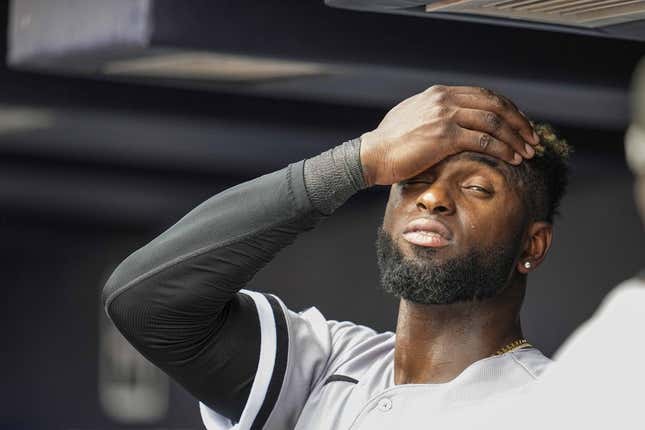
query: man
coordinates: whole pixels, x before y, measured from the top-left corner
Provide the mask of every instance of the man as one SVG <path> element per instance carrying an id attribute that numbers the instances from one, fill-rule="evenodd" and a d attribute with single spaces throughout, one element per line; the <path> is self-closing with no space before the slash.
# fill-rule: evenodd
<path id="1" fill-rule="evenodd" d="M 524 340 L 518 318 L 528 274 L 543 262 L 551 243 L 553 218 L 566 183 L 568 147 L 545 126 L 534 128 L 508 99 L 481 88 L 435 86 L 394 106 L 375 130 L 321 154 L 224 191 L 201 204 L 156 239 L 127 258 L 110 277 L 102 293 L 106 311 L 125 337 L 144 355 L 199 399 L 203 419 L 209 430 L 229 427 L 279 429 L 375 429 L 426 422 L 428 411 L 448 409 L 521 389 L 533 382 L 550 361 Z M 327 320 L 314 308 L 295 314 L 274 296 L 240 289 L 282 248 L 330 214 L 358 190 L 376 185 L 392 185 L 382 227 L 378 231 L 377 253 L 383 288 L 401 298 L 396 333 L 380 333 L 353 323 Z"/>

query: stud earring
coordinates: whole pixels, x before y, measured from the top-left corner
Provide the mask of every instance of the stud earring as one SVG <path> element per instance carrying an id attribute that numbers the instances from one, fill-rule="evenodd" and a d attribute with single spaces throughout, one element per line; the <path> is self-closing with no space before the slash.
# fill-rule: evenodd
<path id="1" fill-rule="evenodd" d="M 531 267 L 531 263 L 528 261 L 527 260 L 524 264 L 524 266 L 526 269 L 530 269 Z"/>

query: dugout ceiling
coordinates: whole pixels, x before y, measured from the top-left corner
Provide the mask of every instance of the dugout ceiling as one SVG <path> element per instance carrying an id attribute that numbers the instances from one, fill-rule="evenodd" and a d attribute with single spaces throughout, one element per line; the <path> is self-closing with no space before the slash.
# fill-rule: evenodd
<path id="1" fill-rule="evenodd" d="M 148 85 L 180 87 L 237 94 L 378 108 L 384 108 L 434 83 L 482 85 L 501 91 L 517 101 L 529 114 L 566 124 L 616 129 L 625 126 L 628 114 L 626 94 L 630 73 L 644 51 L 642 42 L 605 37 L 594 29 L 595 35 L 556 31 L 554 26 L 523 28 L 396 14 L 371 13 L 328 7 L 321 1 L 208 1 L 142 0 L 120 1 L 82 0 L 13 0 L 10 7 L 8 64 L 16 69 Z M 388 11 L 388 1 L 370 2 L 332 1 L 335 6 L 354 7 L 361 2 L 365 10 Z"/>

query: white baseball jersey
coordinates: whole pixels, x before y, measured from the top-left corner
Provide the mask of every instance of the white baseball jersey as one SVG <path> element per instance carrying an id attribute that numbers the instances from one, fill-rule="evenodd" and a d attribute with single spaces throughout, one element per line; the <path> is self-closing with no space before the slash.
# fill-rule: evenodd
<path id="1" fill-rule="evenodd" d="M 367 327 L 348 322 L 328 320 L 314 307 L 299 313 L 288 310 L 277 297 L 246 290 L 241 290 L 255 301 L 260 319 L 261 345 L 258 367 L 249 397 L 239 422 L 235 425 L 200 402 L 200 412 L 207 430 L 239 429 L 312 430 L 427 428 L 435 416 L 479 406 L 488 401 L 503 401 L 504 397 L 523 393 L 551 361 L 535 348 L 524 348 L 498 356 L 484 358 L 472 364 L 452 381 L 439 384 L 415 384 L 395 385 L 394 380 L 394 360 L 395 332 L 378 333 Z"/>

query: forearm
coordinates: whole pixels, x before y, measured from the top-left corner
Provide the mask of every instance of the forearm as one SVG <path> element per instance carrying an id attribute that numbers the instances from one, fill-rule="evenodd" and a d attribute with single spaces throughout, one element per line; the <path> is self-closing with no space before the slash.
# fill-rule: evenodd
<path id="1" fill-rule="evenodd" d="M 280 249 L 292 241 L 298 233 L 311 229 L 323 217 L 329 215 L 359 189 L 365 188 L 359 157 L 360 145 L 358 139 L 338 146 L 319 155 L 225 190 L 205 201 L 148 244 L 131 255 L 115 270 L 103 290 L 103 299 L 107 310 L 113 299 L 131 286 L 204 254 L 208 254 L 250 238 L 265 238 L 269 241 L 261 247 L 251 267 L 242 268 L 237 264 L 232 264 L 223 272 L 225 284 L 235 289 L 243 288 L 244 283 L 242 279 L 258 270 Z M 282 226 L 292 226 L 284 231 L 267 234 L 270 230 Z M 215 277 L 220 277 L 218 273 L 211 273 Z M 257 269 L 250 274 L 248 269 Z M 245 256 L 240 255 L 238 259 L 243 260 Z"/>

